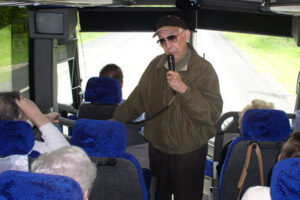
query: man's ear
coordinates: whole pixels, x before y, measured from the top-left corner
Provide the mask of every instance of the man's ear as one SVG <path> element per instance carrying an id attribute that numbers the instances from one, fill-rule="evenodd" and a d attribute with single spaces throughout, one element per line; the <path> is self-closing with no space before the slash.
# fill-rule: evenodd
<path id="1" fill-rule="evenodd" d="M 187 29 L 187 31 L 186 29 L 184 33 L 185 35 L 186 41 L 189 41 L 190 39 L 190 34 L 191 34 L 189 29 Z"/>

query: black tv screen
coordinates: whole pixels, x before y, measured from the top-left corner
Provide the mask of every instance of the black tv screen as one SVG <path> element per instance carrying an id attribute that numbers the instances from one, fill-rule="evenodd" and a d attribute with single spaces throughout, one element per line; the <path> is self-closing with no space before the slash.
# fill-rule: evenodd
<path id="1" fill-rule="evenodd" d="M 64 24 L 64 15 L 60 13 L 45 13 L 41 12 L 35 14 L 35 23 L 36 33 L 43 34 L 61 34 L 61 36 L 64 32 L 64 28 L 63 30 Z"/>
<path id="2" fill-rule="evenodd" d="M 33 38 L 56 39 L 68 39 L 72 38 L 76 30 L 77 20 L 77 8 L 53 8 L 55 9 L 51 9 L 29 10 L 29 23 L 30 37 Z"/>

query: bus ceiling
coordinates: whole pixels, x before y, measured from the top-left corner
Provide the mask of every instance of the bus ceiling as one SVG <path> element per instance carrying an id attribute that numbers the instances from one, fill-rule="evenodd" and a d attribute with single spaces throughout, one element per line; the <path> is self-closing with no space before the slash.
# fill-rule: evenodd
<path id="1" fill-rule="evenodd" d="M 293 24 L 299 25 L 298 14 L 300 14 L 300 0 L 162 0 L 67 0 L 30 0 L 24 1 L 0 0 L 0 6 L 10 5 L 21 6 L 27 6 L 34 9 L 60 7 L 76 7 L 79 11 L 81 30 L 83 32 L 100 32 L 153 31 L 155 23 L 160 16 L 172 13 L 183 17 L 188 23 L 191 30 L 201 29 L 238 32 L 298 38 L 298 28 L 292 32 Z"/>
<path id="2" fill-rule="evenodd" d="M 11 0 L 0 0 L 0 6 L 59 6 L 78 7 L 82 8 L 83 7 L 113 7 L 120 6 L 118 7 L 135 6 L 173 6 L 184 9 L 196 9 L 201 8 L 217 10 L 228 10 L 233 11 L 233 10 L 245 12 L 259 12 L 260 10 L 267 11 L 273 11 L 279 13 L 294 15 L 298 15 L 299 11 L 299 0 L 25 0 L 21 1 Z"/>
<path id="3" fill-rule="evenodd" d="M 299 15 L 299 10 L 300 0 L 25 0 L 21 1 L 11 0 L 0 0 L 0 6 L 57 6 L 80 7 L 94 7 L 101 6 L 101 7 L 120 6 L 174 6 L 182 8 L 192 8 L 196 9 L 201 8 L 206 8 L 226 10 L 233 10 L 250 12 L 256 12 L 260 10 L 266 11 L 270 11 L 280 13 L 294 15 Z"/>
<path id="4" fill-rule="evenodd" d="M 24 1 L 4 0 L 0 0 L 0 7 L 1 5 L 14 6 L 58 6 L 77 7 L 84 7 L 89 6 L 87 7 L 102 6 L 128 6 L 133 4 L 135 2 L 132 0 L 28 0 Z"/>
<path id="5" fill-rule="evenodd" d="M 201 29 L 223 31 L 227 31 L 249 33 L 278 36 L 291 37 L 292 16 L 272 14 L 237 11 L 221 10 L 215 10 L 208 8 L 202 8 L 195 10 L 190 10 L 188 11 L 176 8 L 167 8 L 163 7 L 157 8 L 149 8 L 141 7 L 137 8 L 130 7 L 126 8 L 83 8 L 79 9 L 80 23 L 82 32 L 107 32 L 130 31 L 154 31 L 156 22 L 159 17 L 165 14 L 174 14 L 180 16 L 187 21 L 190 30 Z M 104 20 L 98 20 L 100 19 L 106 19 Z"/>

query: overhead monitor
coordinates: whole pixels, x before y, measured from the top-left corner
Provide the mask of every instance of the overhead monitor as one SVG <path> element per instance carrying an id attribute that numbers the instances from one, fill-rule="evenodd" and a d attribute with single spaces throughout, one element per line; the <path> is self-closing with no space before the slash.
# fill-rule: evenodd
<path id="1" fill-rule="evenodd" d="M 77 19 L 77 8 L 56 8 L 55 9 L 51 9 L 29 10 L 29 21 L 30 37 L 33 38 L 57 39 L 71 39 L 76 31 Z"/>

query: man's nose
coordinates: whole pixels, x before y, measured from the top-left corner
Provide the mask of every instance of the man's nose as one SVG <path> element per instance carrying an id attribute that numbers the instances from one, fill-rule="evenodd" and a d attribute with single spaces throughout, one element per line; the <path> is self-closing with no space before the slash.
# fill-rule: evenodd
<path id="1" fill-rule="evenodd" d="M 169 49 L 171 47 L 171 43 L 173 43 L 168 40 L 166 40 L 165 43 L 166 47 Z"/>

